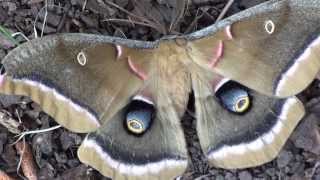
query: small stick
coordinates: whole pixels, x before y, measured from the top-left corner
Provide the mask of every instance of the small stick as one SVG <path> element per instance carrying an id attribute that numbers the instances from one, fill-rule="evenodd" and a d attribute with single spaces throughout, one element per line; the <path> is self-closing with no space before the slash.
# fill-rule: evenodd
<path id="1" fill-rule="evenodd" d="M 138 19 L 143 20 L 141 21 L 145 20 L 146 20 L 146 19 L 130 12 L 114 3 L 110 1 L 103 1 L 106 3 L 110 6 L 112 6 L 129 15 Z"/>
<path id="2" fill-rule="evenodd" d="M 14 144 L 19 141 L 27 135 L 32 134 L 42 133 L 51 131 L 59 128 L 63 126 L 60 125 L 56 125 L 58 126 L 54 126 L 49 128 L 37 130 L 32 130 L 23 132 L 18 135 L 18 139 L 12 144 Z"/>
<path id="3" fill-rule="evenodd" d="M 105 19 L 102 21 L 107 22 L 113 22 L 124 23 L 128 23 L 133 25 L 135 24 L 144 26 L 152 28 L 158 31 L 158 32 L 162 32 L 158 30 L 160 29 L 156 27 L 152 24 L 141 22 L 131 20 L 123 19 L 111 18 L 109 19 Z"/>
<path id="4" fill-rule="evenodd" d="M 41 14 L 44 9 L 45 11 L 45 13 L 41 31 L 40 37 L 42 37 L 44 33 L 44 27 L 45 29 L 48 13 L 48 9 L 49 7 L 53 7 L 62 8 L 62 7 L 55 5 L 48 5 L 48 4 L 47 0 L 45 1 L 45 5 L 41 8 L 36 16 L 35 20 L 33 24 L 33 27 L 35 38 L 38 38 L 38 34 L 36 28 L 36 24 L 39 18 L 40 14 L 40 12 Z"/>
<path id="5" fill-rule="evenodd" d="M 19 128 L 20 124 L 17 120 L 13 119 L 8 113 L 1 111 L 0 112 L 0 124 L 8 129 L 8 131 L 14 134 L 20 134 L 21 132 Z"/>
<path id="6" fill-rule="evenodd" d="M 110 6 L 114 7 L 123 12 L 127 14 L 128 16 L 129 14 L 128 19 L 130 16 L 138 19 L 143 23 L 150 24 L 146 26 L 152 27 L 157 26 L 154 23 L 147 18 L 140 16 L 137 15 L 128 11 L 125 9 L 110 1 L 103 1 Z M 159 32 L 164 33 L 161 29 L 163 28 L 160 27 L 156 27 L 155 29 Z"/>
<path id="7" fill-rule="evenodd" d="M 227 11 L 228 11 L 232 4 L 233 4 L 234 0 L 229 0 L 228 3 L 227 3 L 218 17 L 215 22 L 217 22 L 221 20 L 225 15 Z"/>
<path id="8" fill-rule="evenodd" d="M 312 169 L 312 172 L 306 176 L 309 178 L 312 179 L 312 178 L 315 174 L 320 165 L 320 164 L 319 160 L 314 166 Z"/>
<path id="9" fill-rule="evenodd" d="M 41 35 L 40 37 L 42 38 L 44 33 L 44 31 L 46 24 L 48 13 L 48 4 L 47 0 L 45 0 L 45 13 L 44 20 L 42 21 L 44 21 L 42 26 Z"/>
<path id="10" fill-rule="evenodd" d="M 196 29 L 197 29 L 197 23 L 200 18 L 204 15 L 204 14 L 203 10 L 202 12 L 199 16 L 198 13 L 199 15 L 199 10 L 198 8 L 195 16 L 195 17 L 188 27 L 187 28 L 184 33 L 184 34 L 188 34 L 192 31 Z"/>
<path id="11" fill-rule="evenodd" d="M 15 179 L 11 177 L 5 172 L 0 169 L 0 180 L 15 180 Z"/>
<path id="12" fill-rule="evenodd" d="M 37 171 L 35 163 L 33 157 L 31 149 L 29 144 L 25 143 L 24 141 L 20 141 L 15 144 L 15 147 L 18 153 L 19 155 L 20 153 L 21 167 L 23 172 L 25 176 L 29 180 L 37 180 Z"/>
<path id="13" fill-rule="evenodd" d="M 30 41 L 30 40 L 26 35 L 21 32 L 18 32 L 14 33 L 11 35 L 14 39 L 16 36 L 20 36 L 24 38 L 25 40 Z"/>
<path id="14" fill-rule="evenodd" d="M 85 10 L 87 4 L 87 0 L 85 0 L 82 7 L 82 11 L 86 11 Z"/>

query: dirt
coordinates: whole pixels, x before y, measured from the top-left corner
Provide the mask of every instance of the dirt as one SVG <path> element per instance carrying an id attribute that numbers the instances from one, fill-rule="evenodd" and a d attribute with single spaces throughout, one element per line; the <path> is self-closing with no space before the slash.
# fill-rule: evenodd
<path id="1" fill-rule="evenodd" d="M 43 31 L 43 35 L 56 33 L 71 32 L 82 32 L 116 36 L 126 38 L 144 40 L 155 40 L 165 35 L 176 34 L 186 34 L 200 29 L 214 23 L 216 19 L 227 2 L 226 0 L 188 0 L 186 8 L 175 1 L 165 0 L 115 0 L 111 1 L 103 0 L 72 0 L 68 1 L 58 0 L 21 0 L 17 1 L 9 0 L 1 0 L 0 5 L 0 25 L 6 27 L 12 32 L 21 32 L 31 39 L 35 38 L 34 26 L 36 27 L 38 36 L 40 37 L 44 19 L 46 20 L 46 25 Z M 206 159 L 201 151 L 195 128 L 195 121 L 189 113 L 182 120 L 187 143 L 190 159 L 189 168 L 180 179 L 255 180 L 264 179 L 320 179 L 320 132 L 319 128 L 320 124 L 319 116 L 320 112 L 320 82 L 316 80 L 299 96 L 305 104 L 308 111 L 307 115 L 294 132 L 277 158 L 271 162 L 259 167 L 240 170 L 227 170 L 210 168 Z M 76 151 L 85 135 L 71 133 L 62 127 L 53 131 L 25 136 L 26 142 L 31 145 L 34 159 L 38 168 L 38 179 L 107 179 L 94 170 L 80 163 L 76 155 Z M 19 129 L 24 130 L 43 129 L 57 125 L 54 120 L 41 111 L 39 107 L 28 98 L 15 96 L 6 96 L 0 95 L 0 109 L 5 110 L 15 118 L 22 121 Z M 21 179 L 21 172 L 17 173 L 19 157 L 12 144 L 17 138 L 4 127 L 0 126 L 0 170 L 4 171 L 14 178 Z M 14 43 L 0 34 L 0 60 L 19 43 L 26 41 L 21 35 L 16 37 L 17 43 Z M 225 16 L 230 15 L 260 3 L 265 0 L 240 0 L 233 3 Z M 45 18 L 45 2 L 47 2 L 48 11 L 47 18 Z M 180 13 L 186 10 L 184 14 Z"/>

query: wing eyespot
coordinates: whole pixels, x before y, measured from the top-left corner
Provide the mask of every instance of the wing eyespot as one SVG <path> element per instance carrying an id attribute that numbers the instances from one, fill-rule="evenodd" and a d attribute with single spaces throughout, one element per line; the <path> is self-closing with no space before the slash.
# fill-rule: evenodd
<path id="1" fill-rule="evenodd" d="M 87 62 L 87 59 L 85 53 L 82 51 L 78 53 L 77 58 L 78 63 L 82 66 L 85 66 Z"/>
<path id="2" fill-rule="evenodd" d="M 272 20 L 269 20 L 265 21 L 264 25 L 265 31 L 269 34 L 273 34 L 275 30 L 275 25 L 273 21 Z"/>
<path id="3" fill-rule="evenodd" d="M 237 112 L 242 113 L 246 111 L 246 109 L 247 111 L 250 105 L 250 100 L 248 95 L 246 95 L 246 96 L 238 98 L 238 99 L 235 104 L 234 106 L 236 107 L 232 108 Z"/>
<path id="4" fill-rule="evenodd" d="M 242 114 L 248 112 L 250 108 L 251 104 L 251 99 L 248 90 L 243 86 L 233 81 L 228 81 L 222 85 L 217 89 L 215 94 L 216 96 L 219 100 L 223 107 L 225 107 L 227 110 L 237 114 Z"/>
<path id="5" fill-rule="evenodd" d="M 145 133 L 151 126 L 153 119 L 154 119 L 155 109 L 153 102 L 140 96 L 137 98 L 134 97 L 127 107 L 127 110 L 125 120 L 125 126 L 129 133 L 133 134 L 134 135 L 141 135 Z"/>

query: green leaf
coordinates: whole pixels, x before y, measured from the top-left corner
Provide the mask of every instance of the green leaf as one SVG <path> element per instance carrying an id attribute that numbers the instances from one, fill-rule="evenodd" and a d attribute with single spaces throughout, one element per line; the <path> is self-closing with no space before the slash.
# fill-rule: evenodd
<path id="1" fill-rule="evenodd" d="M 9 30 L 4 27 L 0 25 L 0 34 L 1 34 L 9 40 L 16 45 L 20 44 L 19 43 L 19 42 L 10 35 L 13 34 L 9 32 Z"/>

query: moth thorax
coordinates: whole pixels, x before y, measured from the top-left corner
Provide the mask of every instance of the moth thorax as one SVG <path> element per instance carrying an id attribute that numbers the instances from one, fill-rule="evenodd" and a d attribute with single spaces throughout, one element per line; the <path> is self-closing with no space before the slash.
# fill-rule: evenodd
<path id="1" fill-rule="evenodd" d="M 137 134 L 137 135 L 145 133 L 150 127 L 152 123 L 155 111 L 155 110 L 154 106 L 152 102 L 146 99 L 142 98 L 134 98 L 130 103 L 127 108 L 126 118 L 125 123 L 127 128 L 130 133 Z"/>
<path id="2" fill-rule="evenodd" d="M 250 97 L 248 93 L 247 89 L 236 83 L 230 82 L 232 83 L 227 83 L 220 88 L 219 89 L 216 93 L 216 95 L 220 100 L 220 101 L 225 108 L 232 112 L 237 113 L 239 114 L 244 113 L 249 110 L 250 104 Z"/>

